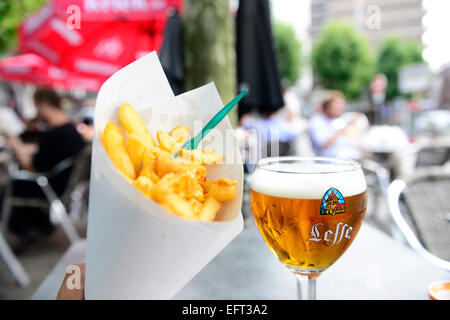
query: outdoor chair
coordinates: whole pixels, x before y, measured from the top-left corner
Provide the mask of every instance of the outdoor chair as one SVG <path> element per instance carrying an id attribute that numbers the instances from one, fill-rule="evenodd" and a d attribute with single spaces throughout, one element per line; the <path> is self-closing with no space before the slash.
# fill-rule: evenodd
<path id="1" fill-rule="evenodd" d="M 0 256 L 3 260 L 17 282 L 20 287 L 24 287 L 28 286 L 30 282 L 30 278 L 19 260 L 18 260 L 2 232 L 3 228 L 2 222 L 0 219 Z M 0 186 L 6 186 L 10 181 L 10 177 L 8 173 L 8 164 L 11 164 L 12 156 L 8 151 L 4 151 L 0 153 L 2 159 L 0 162 L 1 171 L 0 176 Z"/>
<path id="2" fill-rule="evenodd" d="M 10 271 L 13 275 L 20 287 L 24 287 L 28 286 L 30 282 L 29 276 L 23 267 L 21 263 L 17 258 L 14 253 L 11 249 L 1 230 L 0 231 L 0 255 L 4 261 Z"/>
<path id="3" fill-rule="evenodd" d="M 58 163 L 55 167 L 48 172 L 40 173 L 31 172 L 14 168 L 10 169 L 11 182 L 6 186 L 3 204 L 3 224 L 7 226 L 12 207 L 18 206 L 23 207 L 36 207 L 48 209 L 50 216 L 50 221 L 54 224 L 60 224 L 70 242 L 73 243 L 79 240 L 79 236 L 72 222 L 71 215 L 72 217 L 71 209 L 79 210 L 80 206 L 78 202 L 83 200 L 80 194 L 83 192 L 79 189 L 87 188 L 89 179 L 90 163 L 91 147 L 87 146 L 79 153 Z M 25 181 L 34 182 L 42 189 L 46 199 L 38 198 L 13 197 L 12 193 L 12 186 L 14 181 Z M 72 169 L 67 186 L 60 197 L 56 193 L 48 181 L 69 169 Z"/>
<path id="4" fill-rule="evenodd" d="M 441 166 L 437 167 L 428 167 L 419 169 L 412 175 L 402 180 L 398 179 L 394 180 L 388 187 L 388 207 L 394 221 L 407 243 L 422 256 L 433 264 L 450 271 L 450 171 L 444 167 Z"/>
<path id="5" fill-rule="evenodd" d="M 437 144 L 424 146 L 418 149 L 417 152 L 416 162 L 415 167 L 436 166 L 441 166 L 450 161 L 450 144 L 448 143 L 446 144 Z"/>
<path id="6" fill-rule="evenodd" d="M 361 164 L 366 180 L 367 185 L 368 201 L 366 217 L 370 219 L 386 232 L 391 234 L 391 220 L 387 221 L 380 215 L 387 207 L 387 191 L 390 181 L 390 171 L 381 164 L 375 161 L 368 159 L 362 159 Z"/>

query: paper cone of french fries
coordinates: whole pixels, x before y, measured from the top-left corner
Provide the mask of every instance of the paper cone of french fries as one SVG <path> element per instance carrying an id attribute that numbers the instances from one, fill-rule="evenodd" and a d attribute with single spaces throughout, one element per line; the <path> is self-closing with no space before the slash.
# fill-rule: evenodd
<path id="1" fill-rule="evenodd" d="M 181 125 L 189 127 L 193 135 L 197 134 L 206 123 L 223 105 L 216 88 L 212 83 L 175 97 L 164 73 L 156 53 L 152 52 L 120 70 L 104 83 L 97 97 L 95 115 L 95 134 L 93 142 L 88 223 L 85 295 L 86 299 L 170 299 L 185 285 L 231 241 L 242 231 L 243 225 L 241 210 L 243 183 L 243 170 L 237 142 L 233 134 L 229 120 L 225 118 L 205 139 L 202 147 L 225 155 L 225 163 L 207 166 L 207 180 L 226 178 L 238 181 L 238 190 L 234 198 L 223 204 L 214 222 L 186 220 L 168 211 L 141 193 L 116 169 L 105 151 L 100 138 L 108 120 L 118 123 L 118 110 L 121 103 L 129 103 L 134 107 L 155 138 L 156 130 L 169 131 L 173 128 Z"/>

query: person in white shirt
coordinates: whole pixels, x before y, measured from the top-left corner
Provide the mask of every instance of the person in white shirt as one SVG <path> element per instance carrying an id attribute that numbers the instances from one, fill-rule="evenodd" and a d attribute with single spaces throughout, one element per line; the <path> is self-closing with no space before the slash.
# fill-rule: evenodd
<path id="1" fill-rule="evenodd" d="M 357 121 L 359 117 L 357 116 L 347 123 L 345 127 L 338 129 L 334 120 L 340 117 L 345 110 L 345 99 L 343 94 L 338 91 L 332 91 L 329 95 L 321 104 L 321 112 L 312 117 L 309 124 L 309 133 L 314 150 L 318 156 L 346 159 L 358 159 L 362 156 L 360 150 L 356 149 L 352 146 L 348 145 L 343 137 L 348 127 Z"/>

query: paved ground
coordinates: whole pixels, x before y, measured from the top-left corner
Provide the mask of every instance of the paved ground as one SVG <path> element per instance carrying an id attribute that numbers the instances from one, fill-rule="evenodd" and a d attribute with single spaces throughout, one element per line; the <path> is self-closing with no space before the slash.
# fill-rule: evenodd
<path id="1" fill-rule="evenodd" d="M 0 258 L 0 299 L 29 299 L 61 257 L 69 246 L 69 243 L 61 229 L 57 228 L 50 238 L 44 242 L 29 248 L 25 252 L 21 253 L 18 257 L 31 279 L 30 285 L 25 288 L 20 288 L 15 282 L 12 276 Z M 86 219 L 83 219 L 75 225 L 79 232 L 80 236 L 86 237 Z"/>

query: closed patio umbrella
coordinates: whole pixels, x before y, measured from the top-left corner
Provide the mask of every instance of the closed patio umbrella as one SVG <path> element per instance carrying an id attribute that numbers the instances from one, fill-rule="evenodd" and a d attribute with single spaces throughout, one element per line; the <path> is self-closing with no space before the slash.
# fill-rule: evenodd
<path id="1" fill-rule="evenodd" d="M 183 58 L 181 21 L 176 9 L 172 9 L 169 15 L 165 28 L 163 42 L 159 54 L 159 58 L 173 91 L 175 95 L 182 93 L 183 87 L 184 71 Z"/>
<path id="2" fill-rule="evenodd" d="M 245 99 L 239 105 L 239 117 L 254 110 L 263 114 L 270 113 L 279 109 L 284 105 L 280 77 L 276 62 L 270 15 L 269 0 L 240 0 L 236 23 L 237 35 L 236 43 L 237 49 L 237 72 L 239 89 L 249 88 L 249 92 Z"/>

